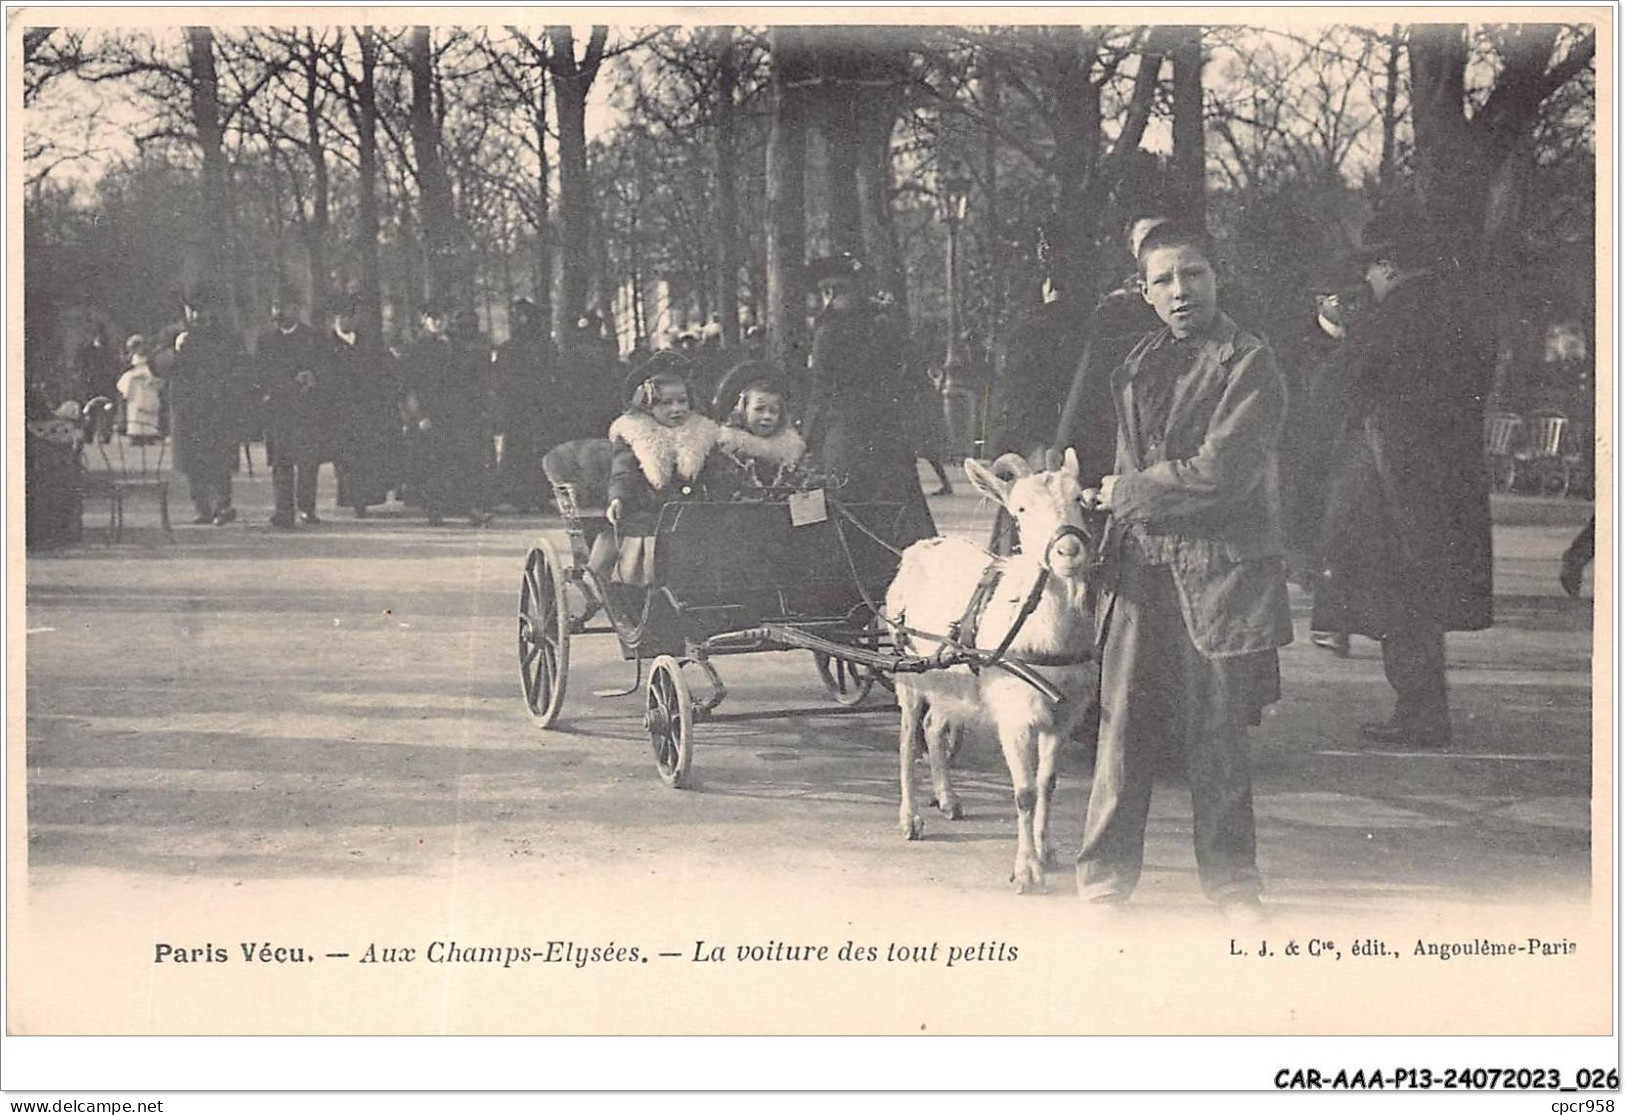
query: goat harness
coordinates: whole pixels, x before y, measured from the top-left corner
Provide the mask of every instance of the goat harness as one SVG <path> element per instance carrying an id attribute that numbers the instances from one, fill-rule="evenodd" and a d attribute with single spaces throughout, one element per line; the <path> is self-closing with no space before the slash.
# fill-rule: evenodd
<path id="1" fill-rule="evenodd" d="M 987 652 L 976 650 L 976 643 L 982 619 L 1006 569 L 1001 561 L 992 561 L 986 566 L 959 619 L 950 623 L 945 636 L 921 631 L 906 626 L 901 616 L 892 626 L 902 636 L 936 640 L 939 646 L 930 661 L 938 669 L 962 663 L 978 674 L 982 665 L 1010 662 L 1028 666 L 1063 666 L 1080 665 L 1094 659 L 1092 649 L 1075 654 L 1025 654 L 1018 657 L 1008 655 L 1009 649 L 1039 604 L 1051 576 L 1047 561 L 1050 550 L 1060 538 L 1070 535 L 1087 543 L 1092 541 L 1086 532 L 1066 524 L 1057 530 L 1046 547 L 1045 558 L 1013 621 L 994 650 Z"/>

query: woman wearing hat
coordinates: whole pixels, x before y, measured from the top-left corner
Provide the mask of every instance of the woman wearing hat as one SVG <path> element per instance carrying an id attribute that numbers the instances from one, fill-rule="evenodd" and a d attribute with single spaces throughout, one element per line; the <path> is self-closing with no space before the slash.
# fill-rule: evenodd
<path id="1" fill-rule="evenodd" d="M 807 409 L 804 432 L 810 456 L 829 474 L 846 479 L 838 493 L 845 501 L 899 502 L 909 508 L 907 537 L 891 540 L 899 546 L 937 533 L 919 481 L 907 423 L 902 338 L 906 332 L 863 298 L 868 274 L 861 261 L 844 253 L 813 262 L 809 276 L 817 283 L 825 306 L 814 322 Z"/>

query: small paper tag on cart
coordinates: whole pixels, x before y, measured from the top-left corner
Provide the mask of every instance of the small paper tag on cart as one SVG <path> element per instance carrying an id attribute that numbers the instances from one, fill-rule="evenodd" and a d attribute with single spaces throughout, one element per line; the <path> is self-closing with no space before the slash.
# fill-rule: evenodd
<path id="1" fill-rule="evenodd" d="M 807 491 L 792 493 L 788 502 L 791 518 L 792 526 L 810 525 L 826 521 L 828 517 L 824 491 L 820 488 Z"/>

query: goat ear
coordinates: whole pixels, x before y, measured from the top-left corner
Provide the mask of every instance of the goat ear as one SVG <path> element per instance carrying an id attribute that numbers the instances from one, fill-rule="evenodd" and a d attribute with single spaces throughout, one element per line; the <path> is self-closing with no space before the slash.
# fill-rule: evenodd
<path id="1" fill-rule="evenodd" d="M 1033 469 L 1026 459 L 1016 452 L 1008 452 L 995 459 L 990 466 L 995 475 L 1003 479 L 1012 481 L 1033 474 Z"/>
<path id="2" fill-rule="evenodd" d="M 1011 484 L 975 459 L 967 459 L 964 463 L 964 470 L 972 485 L 985 495 L 997 501 L 1001 506 L 1005 505 Z"/>
<path id="3" fill-rule="evenodd" d="M 1060 467 L 1076 480 L 1081 474 L 1081 467 L 1074 449 L 1069 446 L 1065 451 L 1064 459 Z"/>
<path id="4" fill-rule="evenodd" d="M 1062 459 L 1061 454 L 1054 449 L 1052 448 L 1044 450 L 1044 469 L 1051 472 L 1058 471 L 1062 468 Z"/>

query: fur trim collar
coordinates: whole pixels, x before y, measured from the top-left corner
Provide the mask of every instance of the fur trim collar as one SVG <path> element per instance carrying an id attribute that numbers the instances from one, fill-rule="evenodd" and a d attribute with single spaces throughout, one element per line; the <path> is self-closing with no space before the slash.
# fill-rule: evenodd
<path id="1" fill-rule="evenodd" d="M 807 452 L 805 442 L 797 431 L 787 426 L 769 437 L 764 438 L 742 428 L 725 426 L 720 429 L 720 445 L 727 452 L 784 468 L 795 466 Z"/>
<path id="2" fill-rule="evenodd" d="M 719 426 L 712 420 L 700 414 L 691 414 L 681 427 L 671 428 L 660 425 L 652 416 L 639 412 L 628 412 L 617 418 L 609 429 L 610 439 L 622 441 L 631 448 L 645 477 L 653 489 L 664 490 L 676 479 L 693 482 L 705 466 L 707 458 L 718 443 Z"/>

